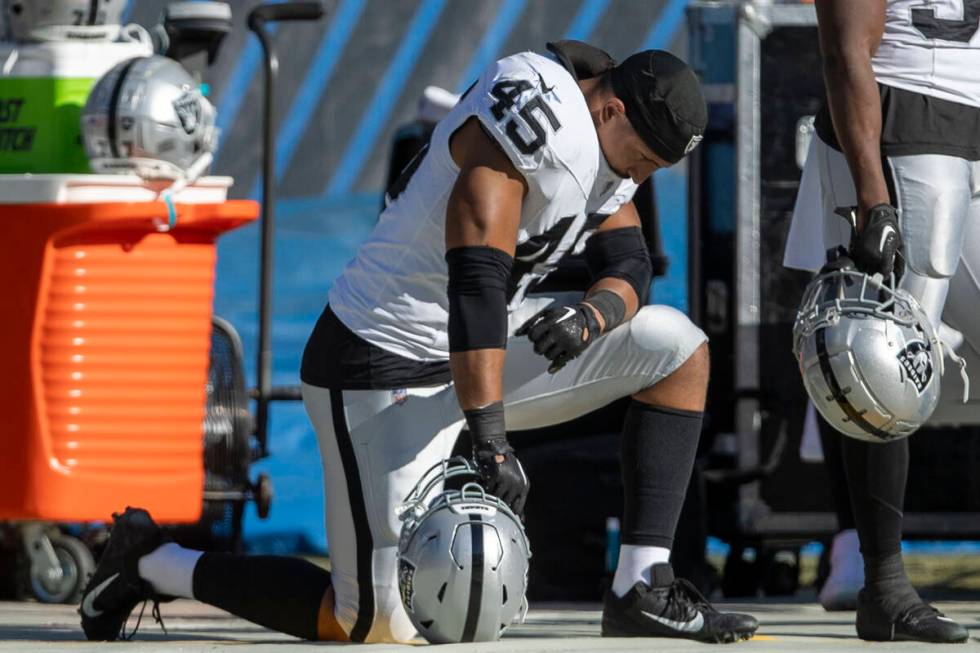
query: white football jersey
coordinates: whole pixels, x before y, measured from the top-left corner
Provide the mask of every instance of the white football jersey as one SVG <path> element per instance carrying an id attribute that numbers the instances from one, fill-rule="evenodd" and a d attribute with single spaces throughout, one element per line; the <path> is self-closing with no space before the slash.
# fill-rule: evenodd
<path id="1" fill-rule="evenodd" d="M 872 63 L 877 80 L 882 84 L 962 104 L 980 107 L 980 0 L 888 0 L 884 33 Z"/>
<path id="2" fill-rule="evenodd" d="M 611 214 L 632 197 L 636 185 L 615 175 L 605 163 L 585 99 L 574 77 L 553 58 L 527 52 L 504 58 L 488 68 L 434 132 L 428 148 L 403 191 L 384 210 L 373 233 L 333 285 L 328 300 L 335 315 L 354 333 L 380 348 L 419 361 L 448 359 L 448 273 L 445 258 L 445 224 L 448 199 L 460 171 L 450 155 L 449 138 L 469 117 L 476 116 L 528 182 L 523 203 L 508 301 L 511 312 L 520 305 L 527 290 L 557 266 L 559 259 L 598 226 L 598 214 Z"/>

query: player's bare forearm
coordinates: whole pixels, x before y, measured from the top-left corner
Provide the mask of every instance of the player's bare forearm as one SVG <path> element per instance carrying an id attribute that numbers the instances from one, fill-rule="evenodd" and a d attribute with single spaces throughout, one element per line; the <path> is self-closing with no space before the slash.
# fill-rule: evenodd
<path id="1" fill-rule="evenodd" d="M 495 250 L 479 252 L 483 256 L 502 258 L 513 257 L 516 245 L 517 231 L 526 183 L 503 152 L 486 135 L 475 119 L 471 119 L 453 135 L 451 142 L 451 155 L 461 170 L 448 202 L 446 224 L 446 252 L 459 252 L 474 248 Z M 503 342 L 496 346 L 459 349 L 451 347 L 450 364 L 458 398 L 463 411 L 482 407 L 502 400 L 502 372 L 505 355 L 506 325 L 506 304 L 498 300 L 479 307 L 481 315 L 456 315 L 451 297 L 450 322 L 472 327 L 481 327 L 487 324 L 504 325 Z M 451 270 L 450 284 L 466 270 Z"/>
<path id="2" fill-rule="evenodd" d="M 880 96 L 871 63 L 871 59 L 880 42 L 884 27 L 885 13 L 885 0 L 817 0 L 816 4 L 825 79 L 830 111 L 837 136 L 848 163 L 856 187 L 859 210 L 859 227 L 863 227 L 868 208 L 890 201 L 881 161 L 880 139 L 881 135 L 881 111 Z"/>
<path id="3" fill-rule="evenodd" d="M 485 406 L 502 400 L 502 372 L 506 351 L 501 349 L 482 349 L 464 352 L 455 352 L 450 355 L 451 372 L 455 383 L 458 401 L 463 411 Z"/>

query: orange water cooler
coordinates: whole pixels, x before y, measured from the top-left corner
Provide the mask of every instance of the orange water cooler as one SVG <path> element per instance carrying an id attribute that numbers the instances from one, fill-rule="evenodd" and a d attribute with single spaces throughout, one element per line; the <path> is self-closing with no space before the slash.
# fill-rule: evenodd
<path id="1" fill-rule="evenodd" d="M 170 206 L 158 199 L 158 190 L 135 177 L 86 175 L 0 175 L 0 414 L 0 520 L 101 521 L 128 505 L 145 507 L 161 522 L 197 521 L 201 511 L 204 474 L 202 446 L 217 236 L 257 218 L 255 202 L 225 200 L 230 178 L 207 177 L 180 192 Z"/>

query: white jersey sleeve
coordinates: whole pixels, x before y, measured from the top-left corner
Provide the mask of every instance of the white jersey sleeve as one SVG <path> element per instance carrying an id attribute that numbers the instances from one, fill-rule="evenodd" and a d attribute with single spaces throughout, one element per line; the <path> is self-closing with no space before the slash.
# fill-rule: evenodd
<path id="1" fill-rule="evenodd" d="M 539 195 L 544 201 L 553 201 L 571 192 L 582 202 L 591 192 L 597 169 L 598 151 L 594 136 L 582 138 L 582 134 L 595 134 L 587 110 L 583 111 L 584 99 L 575 81 L 557 62 L 535 53 L 525 52 L 501 59 L 488 69 L 462 99 L 455 114 L 464 120 L 474 115 L 525 179 L 529 187 L 529 195 Z M 569 174 L 577 188 L 568 189 Z"/>

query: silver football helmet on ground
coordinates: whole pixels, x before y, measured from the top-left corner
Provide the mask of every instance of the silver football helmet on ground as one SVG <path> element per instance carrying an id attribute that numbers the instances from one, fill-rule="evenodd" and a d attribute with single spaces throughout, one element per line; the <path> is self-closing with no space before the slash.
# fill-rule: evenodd
<path id="1" fill-rule="evenodd" d="M 147 179 L 179 179 L 199 176 L 209 164 L 217 142 L 214 108 L 202 94 L 197 83 L 178 62 L 156 55 L 131 59 L 118 64 L 103 76 L 94 87 L 82 112 L 82 128 L 85 147 L 94 171 L 102 173 L 135 173 Z"/>
<path id="2" fill-rule="evenodd" d="M 429 643 L 452 643 L 496 640 L 517 617 L 523 618 L 527 608 L 525 597 L 530 550 L 523 526 L 506 504 L 488 493 L 476 482 L 481 477 L 473 463 L 462 457 L 456 457 L 429 468 L 398 510 L 403 523 L 398 549 L 398 573 L 401 598 L 408 615 L 418 631 Z M 455 478 L 470 479 L 459 489 L 443 490 L 444 481 Z"/>
<path id="3" fill-rule="evenodd" d="M 16 41 L 97 40 L 114 39 L 120 32 L 120 21 L 126 6 L 126 0 L 0 0 L 7 39 Z"/>
<path id="4" fill-rule="evenodd" d="M 900 439 L 913 433 L 930 417 L 938 402 L 942 369 L 942 346 L 929 319 L 912 295 L 895 286 L 894 276 L 887 283 L 878 275 L 870 276 L 855 269 L 849 258 L 841 257 L 826 266 L 808 285 L 794 325 L 794 350 L 808 395 L 824 418 L 839 431 L 851 437 L 877 443 Z"/>

